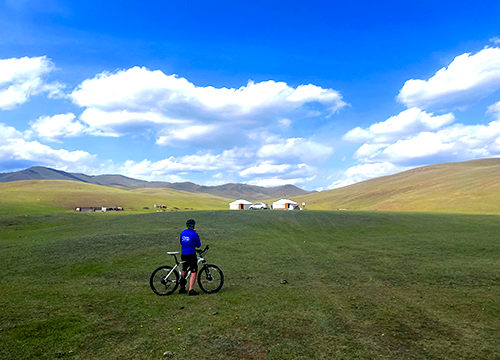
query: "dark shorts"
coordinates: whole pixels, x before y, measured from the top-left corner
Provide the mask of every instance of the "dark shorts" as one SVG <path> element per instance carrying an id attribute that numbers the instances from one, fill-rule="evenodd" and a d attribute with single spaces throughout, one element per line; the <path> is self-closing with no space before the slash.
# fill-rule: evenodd
<path id="1" fill-rule="evenodd" d="M 188 269 L 191 269 L 192 273 L 197 272 L 198 268 L 197 263 L 197 256 L 195 255 L 181 255 L 181 259 L 184 263 L 183 264 L 183 271 L 188 271 Z"/>

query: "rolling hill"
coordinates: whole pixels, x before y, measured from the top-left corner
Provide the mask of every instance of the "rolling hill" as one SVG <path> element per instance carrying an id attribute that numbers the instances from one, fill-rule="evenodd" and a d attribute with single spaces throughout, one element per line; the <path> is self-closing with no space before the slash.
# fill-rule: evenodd
<path id="1" fill-rule="evenodd" d="M 500 159 L 496 158 L 454 163 L 445 163 L 421 167 L 393 175 L 378 178 L 358 183 L 346 187 L 293 198 L 299 202 L 306 202 L 306 209 L 317 210 L 334 210 L 338 209 L 434 212 L 489 214 L 500 214 Z"/>
<path id="2" fill-rule="evenodd" d="M 302 195 L 312 193 L 291 185 L 269 188 L 244 184 L 228 184 L 217 186 L 204 186 L 195 184 L 191 182 L 172 183 L 159 181 L 151 182 L 131 178 L 121 175 L 98 175 L 94 176 L 77 173 L 71 173 L 39 166 L 15 172 L 7 173 L 0 173 L 0 183 L 25 180 L 25 181 L 36 180 L 65 180 L 125 189 L 156 188 L 166 188 L 194 193 L 198 193 L 209 194 L 231 199 L 238 199 L 243 198 L 247 200 L 264 200 Z"/>
<path id="3" fill-rule="evenodd" d="M 0 215 L 5 214 L 47 212 L 59 212 L 63 210 L 73 210 L 77 207 L 107 207 L 124 206 L 126 211 L 154 211 L 154 204 L 167 206 L 171 210 L 219 210 L 228 209 L 228 204 L 231 200 L 209 194 L 195 194 L 166 188 L 158 189 L 150 189 L 149 193 L 143 189 L 133 191 L 74 181 L 62 180 L 22 180 L 18 181 L 0 183 Z"/>

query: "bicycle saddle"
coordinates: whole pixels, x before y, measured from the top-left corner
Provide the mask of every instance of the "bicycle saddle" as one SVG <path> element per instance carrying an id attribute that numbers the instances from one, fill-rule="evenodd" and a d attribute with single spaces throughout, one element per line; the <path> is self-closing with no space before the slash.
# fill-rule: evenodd
<path id="1" fill-rule="evenodd" d="M 180 253 L 178 252 L 167 252 L 168 255 L 174 255 Z"/>

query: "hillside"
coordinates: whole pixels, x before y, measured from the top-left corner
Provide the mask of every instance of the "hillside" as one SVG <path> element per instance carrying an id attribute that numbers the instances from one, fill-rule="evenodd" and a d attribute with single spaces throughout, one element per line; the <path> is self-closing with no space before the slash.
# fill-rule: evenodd
<path id="1" fill-rule="evenodd" d="M 171 184 L 168 188 L 200 193 L 205 193 L 228 198 L 252 200 L 264 200 L 287 197 L 304 195 L 310 193 L 292 185 L 286 185 L 272 188 L 268 188 L 243 184 L 235 184 L 233 183 L 210 187 L 197 185 L 190 183 L 178 183 L 176 184 Z"/>
<path id="2" fill-rule="evenodd" d="M 378 210 L 401 211 L 436 212 L 489 214 L 500 214 L 500 159 L 485 159 L 456 163 L 447 163 L 427 166 L 414 169 L 394 175 L 373 179 L 341 188 L 293 198 L 301 203 L 306 201 L 306 208 L 312 210 L 316 209 L 329 210 L 343 209 L 352 210 Z"/>
<path id="3" fill-rule="evenodd" d="M 151 192 L 137 192 L 75 181 L 61 180 L 25 180 L 12 182 L 0 183 L 0 214 L 47 212 L 59 212 L 63 210 L 72 210 L 77 207 L 107 207 L 124 206 L 126 211 L 153 211 L 154 204 L 167 206 L 171 210 L 206 210 L 227 209 L 231 200 L 207 194 L 195 194 L 169 189 L 147 189 Z"/>
<path id="4" fill-rule="evenodd" d="M 125 189 L 156 188 L 166 188 L 193 193 L 200 193 L 213 195 L 231 199 L 238 199 L 243 198 L 251 201 L 271 199 L 309 194 L 309 192 L 292 185 L 286 185 L 277 187 L 269 188 L 244 184 L 228 184 L 217 186 L 203 186 L 188 182 L 174 183 L 157 181 L 151 182 L 131 178 L 121 175 L 87 175 L 79 173 L 71 173 L 39 166 L 20 171 L 8 173 L 0 173 L 0 183 L 5 182 L 39 180 L 62 180 L 82 182 L 92 184 Z"/>

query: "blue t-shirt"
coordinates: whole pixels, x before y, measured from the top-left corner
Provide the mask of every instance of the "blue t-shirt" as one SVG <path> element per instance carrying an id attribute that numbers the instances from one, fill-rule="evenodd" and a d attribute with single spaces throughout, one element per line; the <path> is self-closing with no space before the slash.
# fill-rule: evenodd
<path id="1" fill-rule="evenodd" d="M 201 247 L 201 242 L 197 232 L 190 228 L 185 229 L 180 235 L 180 243 L 182 247 L 182 255 L 196 255 L 196 251 L 195 251 L 197 247 Z"/>

